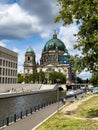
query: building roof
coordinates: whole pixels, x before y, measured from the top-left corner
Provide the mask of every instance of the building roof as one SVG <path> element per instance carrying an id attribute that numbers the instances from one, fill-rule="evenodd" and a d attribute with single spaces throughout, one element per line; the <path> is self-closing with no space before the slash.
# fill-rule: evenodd
<path id="1" fill-rule="evenodd" d="M 33 53 L 34 55 L 34 52 L 32 48 L 30 47 L 29 47 L 26 52 L 27 53 Z"/>
<path id="2" fill-rule="evenodd" d="M 43 52 L 44 51 L 48 51 L 55 50 L 67 52 L 67 50 L 64 44 L 61 40 L 57 38 L 57 35 L 55 31 L 54 30 L 53 38 L 51 39 L 45 44 Z"/>

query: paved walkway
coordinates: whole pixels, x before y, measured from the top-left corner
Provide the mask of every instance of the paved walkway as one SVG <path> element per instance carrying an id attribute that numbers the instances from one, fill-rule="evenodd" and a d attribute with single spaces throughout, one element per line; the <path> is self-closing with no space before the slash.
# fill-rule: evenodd
<path id="1" fill-rule="evenodd" d="M 25 118 L 18 121 L 17 122 L 10 125 L 4 128 L 1 129 L 3 130 L 35 130 L 35 127 L 51 115 L 56 112 L 57 112 L 58 106 L 60 108 L 62 105 L 62 103 L 57 104 L 59 103 L 54 103 L 54 104 L 44 107 L 46 108 L 40 109 L 40 110 Z"/>
<path id="2" fill-rule="evenodd" d="M 92 95 L 88 96 L 84 98 L 82 98 L 82 99 L 75 102 L 66 107 L 65 106 L 62 110 L 62 112 L 66 114 L 68 112 L 69 112 L 73 111 L 77 109 L 79 105 L 88 100 L 94 96 L 97 96 L 95 95 Z"/>
<path id="3" fill-rule="evenodd" d="M 78 119 L 87 120 L 88 118 L 83 118 L 79 117 L 81 118 L 70 115 L 70 111 L 71 112 L 77 109 L 79 105 L 88 100 L 95 96 L 98 96 L 98 95 L 94 94 L 95 95 L 91 95 L 84 98 L 75 102 L 68 106 L 65 107 L 60 111 L 64 113 L 64 115 L 70 118 L 71 118 L 75 119 L 73 118 Z M 89 119 L 98 121 L 98 117 L 93 117 L 95 118 L 90 118 Z"/>

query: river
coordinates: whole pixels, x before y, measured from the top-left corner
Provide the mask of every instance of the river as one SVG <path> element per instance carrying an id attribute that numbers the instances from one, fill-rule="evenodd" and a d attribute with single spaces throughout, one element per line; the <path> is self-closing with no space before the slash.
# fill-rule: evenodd
<path id="1" fill-rule="evenodd" d="M 57 91 L 46 91 L 48 92 L 43 92 L 35 93 L 28 95 L 21 96 L 15 97 L 6 98 L 0 99 L 0 123 L 4 120 L 6 120 L 6 117 L 12 116 L 16 113 L 17 114 L 21 112 L 22 111 L 28 110 L 29 109 L 39 104 L 42 104 L 48 101 L 52 101 L 57 99 Z M 64 96 L 64 92 L 59 92 L 59 98 L 63 98 Z"/>

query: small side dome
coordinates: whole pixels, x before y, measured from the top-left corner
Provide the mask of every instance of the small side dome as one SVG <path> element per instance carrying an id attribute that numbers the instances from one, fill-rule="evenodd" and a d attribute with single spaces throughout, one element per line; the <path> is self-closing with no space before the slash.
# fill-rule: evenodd
<path id="1" fill-rule="evenodd" d="M 27 53 L 33 53 L 34 55 L 34 52 L 32 48 L 30 47 L 29 47 L 26 52 Z"/>

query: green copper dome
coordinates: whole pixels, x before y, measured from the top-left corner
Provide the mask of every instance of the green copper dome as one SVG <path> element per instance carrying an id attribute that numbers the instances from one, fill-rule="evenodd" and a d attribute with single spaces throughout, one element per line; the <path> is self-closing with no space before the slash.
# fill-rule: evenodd
<path id="1" fill-rule="evenodd" d="M 34 53 L 33 49 L 31 47 L 27 49 L 26 53 Z"/>
<path id="2" fill-rule="evenodd" d="M 51 39 L 45 44 L 43 52 L 44 51 L 46 51 L 55 50 L 67 52 L 67 50 L 64 44 L 61 40 L 57 38 L 56 32 L 54 32 L 53 37 L 52 39 Z"/>

